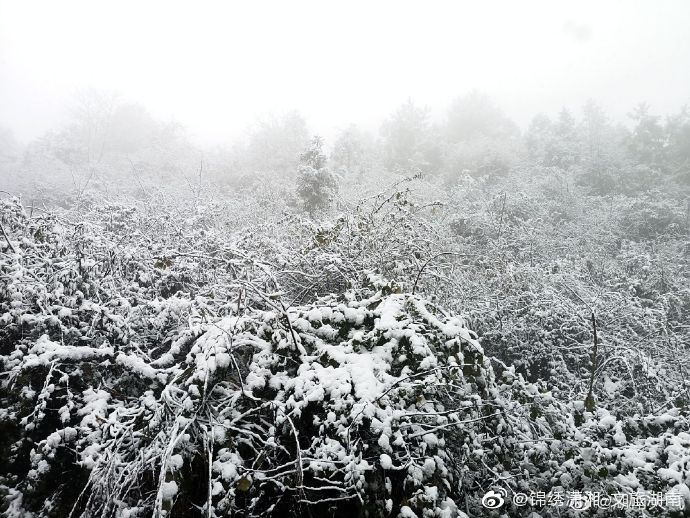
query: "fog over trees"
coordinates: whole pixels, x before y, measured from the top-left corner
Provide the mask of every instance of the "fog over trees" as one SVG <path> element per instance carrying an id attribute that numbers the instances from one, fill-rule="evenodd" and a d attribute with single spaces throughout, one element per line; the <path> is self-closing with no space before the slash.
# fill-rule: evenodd
<path id="1" fill-rule="evenodd" d="M 690 80 L 680 60 L 669 66 L 669 43 L 684 43 L 676 57 L 690 56 L 687 4 L 600 3 L 575 10 L 543 3 L 524 12 L 500 2 L 491 5 L 516 21 L 506 34 L 494 32 L 504 24 L 479 7 L 409 3 L 325 8 L 312 3 L 266 4 L 265 14 L 234 6 L 178 4 L 168 14 L 175 24 L 201 17 L 209 23 L 184 48 L 165 27 L 149 29 L 170 46 L 157 63 L 212 63 L 195 83 L 169 84 L 179 99 L 180 113 L 125 93 L 140 80 L 84 81 L 77 57 L 59 56 L 69 96 L 53 95 L 37 78 L 51 70 L 49 40 L 33 51 L 22 32 L 54 31 L 44 19 L 2 2 L 0 67 L 8 76 L 0 106 L 48 102 L 62 115 L 41 117 L 41 110 L 0 114 L 0 511 L 7 517 L 444 517 L 686 516 L 690 507 L 690 116 Z M 75 4 L 61 9 L 42 4 L 58 26 L 91 34 L 93 48 L 108 51 L 112 24 L 131 13 L 133 34 L 119 50 L 133 62 L 166 45 L 141 40 L 137 30 L 152 13 L 125 3 L 121 7 Z M 573 90 L 557 90 L 562 64 L 550 60 L 556 51 L 619 57 L 608 71 L 574 61 Z M 209 46 L 223 18 L 244 37 L 255 31 L 269 42 L 244 50 Z M 648 30 L 650 54 L 633 63 L 626 49 L 638 36 L 612 22 L 628 13 L 631 27 Z M 485 31 L 501 44 L 474 49 L 453 47 L 452 16 L 476 39 Z M 287 106 L 282 102 L 297 88 L 313 93 L 314 83 L 333 96 Z M 464 63 L 463 78 L 445 99 L 434 85 Z M 385 68 L 405 55 L 416 75 L 406 83 Z M 414 48 L 390 19 L 404 25 L 418 18 L 422 37 Z M 89 44 L 68 33 L 54 45 L 90 54 Z M 351 50 L 341 39 L 344 23 L 361 24 L 365 46 L 351 29 Z M 385 103 L 368 76 L 392 78 Z M 660 77 L 634 84 L 616 80 L 646 70 Z M 542 100 L 530 77 L 534 73 L 552 85 Z M 524 74 L 513 75 L 513 44 L 522 52 Z M 106 51 L 93 69 L 122 62 Z M 620 107 L 642 83 L 649 94 Z M 206 94 L 224 116 L 205 113 Z M 499 46 L 504 60 L 484 70 Z M 139 78 L 153 86 L 166 71 Z M 214 81 L 232 89 L 222 101 Z M 369 94 L 389 109 L 376 112 Z M 521 94 L 506 97 L 505 81 Z M 216 61 L 218 48 L 235 57 Z M 230 137 L 217 128 L 225 116 Z M 371 20 L 383 23 L 372 39 Z M 608 76 L 602 91 L 595 72 Z"/>

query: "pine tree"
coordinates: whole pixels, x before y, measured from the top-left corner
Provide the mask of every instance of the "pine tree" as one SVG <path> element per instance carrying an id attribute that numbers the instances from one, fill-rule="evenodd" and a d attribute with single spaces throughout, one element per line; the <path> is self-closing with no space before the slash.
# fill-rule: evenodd
<path id="1" fill-rule="evenodd" d="M 323 151 L 323 139 L 315 135 L 307 148 L 300 156 L 300 164 L 298 172 L 296 191 L 303 209 L 313 216 L 317 212 L 329 207 L 338 187 L 336 177 L 326 166 L 327 158 Z"/>

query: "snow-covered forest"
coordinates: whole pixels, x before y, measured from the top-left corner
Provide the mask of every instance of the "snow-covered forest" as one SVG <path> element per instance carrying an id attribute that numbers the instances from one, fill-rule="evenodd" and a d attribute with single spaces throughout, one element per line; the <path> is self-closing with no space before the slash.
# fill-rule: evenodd
<path id="1" fill-rule="evenodd" d="M 33 139 L 20 143 L 8 126 L 0 132 L 0 511 L 7 517 L 312 517 L 687 516 L 690 498 L 690 113 L 685 107 L 664 115 L 645 102 L 630 106 L 625 120 L 617 120 L 596 100 L 544 113 L 537 109 L 523 128 L 489 95 L 469 88 L 437 111 L 411 98 L 373 125 L 347 124 L 327 136 L 297 110 L 258 118 L 235 140 L 218 146 L 198 143 L 183 124 L 158 117 L 137 101 L 96 89 L 83 89 L 69 100 L 69 118 Z"/>

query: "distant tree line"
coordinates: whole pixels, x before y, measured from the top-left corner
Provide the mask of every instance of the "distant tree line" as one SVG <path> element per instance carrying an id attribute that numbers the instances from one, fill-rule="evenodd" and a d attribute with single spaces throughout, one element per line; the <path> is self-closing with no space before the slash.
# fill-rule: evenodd
<path id="1" fill-rule="evenodd" d="M 598 194 L 642 191 L 661 181 L 690 185 L 690 117 L 687 107 L 666 118 L 653 114 L 648 104 L 642 102 L 629 113 L 629 124 L 614 123 L 594 101 L 587 101 L 578 117 L 566 109 L 552 117 L 538 113 L 523 133 L 486 95 L 475 91 L 454 100 L 444 115 L 434 122 L 429 109 L 407 100 L 381 124 L 378 135 L 352 124 L 340 130 L 329 143 L 312 135 L 304 118 L 297 111 L 262 119 L 247 130 L 243 139 L 231 145 L 204 151 L 194 144 L 182 125 L 157 121 L 143 106 L 90 90 L 74 99 L 70 120 L 62 127 L 49 132 L 22 148 L 7 129 L 0 131 L 0 169 L 4 181 L 0 188 L 34 193 L 62 192 L 77 198 L 90 189 L 103 192 L 135 191 L 142 195 L 151 186 L 173 183 L 196 188 L 201 180 L 229 188 L 256 188 L 256 182 L 296 182 L 297 203 L 308 212 L 327 207 L 340 181 L 361 181 L 365 176 L 388 172 L 434 175 L 450 186 L 467 174 L 473 177 L 496 177 L 522 166 L 555 168 L 572 173 L 579 184 Z M 323 159 L 316 167 L 305 154 L 317 144 Z M 318 172 L 327 167 L 329 175 L 306 175 L 307 166 Z"/>

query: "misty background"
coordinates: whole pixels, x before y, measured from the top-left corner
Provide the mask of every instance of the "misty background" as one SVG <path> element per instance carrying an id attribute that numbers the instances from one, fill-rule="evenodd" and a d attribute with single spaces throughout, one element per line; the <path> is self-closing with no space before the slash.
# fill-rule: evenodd
<path id="1" fill-rule="evenodd" d="M 555 113 L 563 107 L 577 111 L 590 97 L 602 105 L 615 121 L 626 123 L 630 107 L 645 100 L 658 115 L 669 115 L 688 101 L 690 86 L 690 46 L 687 40 L 690 6 L 684 1 L 642 2 L 434 2 L 423 7 L 414 2 L 256 2 L 203 2 L 193 8 L 182 2 L 14 2 L 0 1 L 0 122 L 22 145 L 65 122 L 75 92 L 88 88 L 118 94 L 121 98 L 142 104 L 155 118 L 182 124 L 197 145 L 229 144 L 261 117 L 299 110 L 313 131 L 329 137 L 352 122 L 376 131 L 381 121 L 409 98 L 431 109 L 433 120 L 443 120 L 444 111 L 454 98 L 475 89 L 485 92 L 524 130 L 536 112 Z"/>

